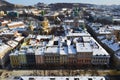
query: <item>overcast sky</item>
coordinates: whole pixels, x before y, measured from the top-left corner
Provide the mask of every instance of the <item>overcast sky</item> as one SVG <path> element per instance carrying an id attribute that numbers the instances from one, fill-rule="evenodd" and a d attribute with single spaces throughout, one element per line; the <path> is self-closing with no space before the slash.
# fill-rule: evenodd
<path id="1" fill-rule="evenodd" d="M 115 4 L 120 5 L 120 0 L 5 0 L 10 2 L 13 3 L 25 5 L 33 5 L 39 2 L 43 2 L 48 4 L 53 3 L 64 2 L 71 3 L 69 2 L 74 3 L 88 3 L 97 4 L 102 5 L 100 4 L 105 5 L 103 4 L 110 5 Z"/>

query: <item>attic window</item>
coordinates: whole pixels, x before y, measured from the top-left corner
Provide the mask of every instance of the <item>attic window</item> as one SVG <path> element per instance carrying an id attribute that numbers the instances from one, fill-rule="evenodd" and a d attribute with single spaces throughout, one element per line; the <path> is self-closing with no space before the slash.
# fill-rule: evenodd
<path id="1" fill-rule="evenodd" d="M 54 41 L 54 45 L 58 45 L 58 41 Z"/>
<path id="2" fill-rule="evenodd" d="M 29 78 L 29 80 L 35 80 L 35 78 Z"/>
<path id="3" fill-rule="evenodd" d="M 92 80 L 92 78 L 88 78 L 88 80 Z"/>

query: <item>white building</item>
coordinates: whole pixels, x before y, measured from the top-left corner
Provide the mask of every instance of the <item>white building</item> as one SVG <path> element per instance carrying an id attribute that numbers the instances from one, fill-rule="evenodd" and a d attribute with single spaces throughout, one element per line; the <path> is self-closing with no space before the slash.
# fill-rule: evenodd
<path id="1" fill-rule="evenodd" d="M 66 76 L 62 77 L 56 76 L 57 77 L 53 76 L 49 76 L 43 77 L 45 76 L 38 77 L 40 76 L 22 76 L 18 79 L 21 80 L 19 79 L 28 80 L 106 80 L 105 77 L 101 76 Z"/>

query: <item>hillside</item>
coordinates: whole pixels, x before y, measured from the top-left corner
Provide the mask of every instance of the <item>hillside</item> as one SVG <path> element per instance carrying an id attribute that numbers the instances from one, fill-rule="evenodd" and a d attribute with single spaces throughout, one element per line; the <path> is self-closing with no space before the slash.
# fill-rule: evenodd
<path id="1" fill-rule="evenodd" d="M 14 9 L 14 4 L 12 4 L 4 0 L 0 0 L 0 10 L 5 10 L 3 11 Z"/>

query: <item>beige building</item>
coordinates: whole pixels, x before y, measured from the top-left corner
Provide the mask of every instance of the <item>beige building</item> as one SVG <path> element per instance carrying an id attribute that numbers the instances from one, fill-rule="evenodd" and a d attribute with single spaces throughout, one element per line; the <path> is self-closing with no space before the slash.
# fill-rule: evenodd
<path id="1" fill-rule="evenodd" d="M 10 54 L 10 63 L 12 68 L 15 68 L 20 66 L 18 55 L 18 51 L 16 51 Z"/>
<path id="2" fill-rule="evenodd" d="M 68 48 L 68 64 L 71 65 L 75 65 L 77 61 L 76 56 L 76 49 L 74 45 L 69 45 Z"/>
<path id="3" fill-rule="evenodd" d="M 1 65 L 3 69 L 4 68 L 9 58 L 9 54 L 11 49 L 11 47 L 5 44 L 1 44 L 0 47 L 0 67 Z"/>
<path id="4" fill-rule="evenodd" d="M 90 65 L 91 63 L 91 62 L 93 51 L 89 43 L 77 43 L 76 45 L 77 57 L 76 56 L 77 60 L 77 64 L 80 65 Z"/>
<path id="5" fill-rule="evenodd" d="M 57 46 L 48 46 L 50 47 L 46 47 L 44 54 L 44 60 L 45 64 L 50 64 L 59 65 L 60 62 L 60 58 L 59 49 Z"/>
<path id="6" fill-rule="evenodd" d="M 37 50 L 36 48 L 35 53 L 36 65 L 39 66 L 44 64 L 44 53 L 45 47 L 39 47 L 41 46 L 37 47 Z"/>
<path id="7" fill-rule="evenodd" d="M 22 27 L 24 28 L 25 26 L 23 22 L 12 22 L 8 24 L 7 23 L 8 28 L 11 28 Z"/>
<path id="8" fill-rule="evenodd" d="M 60 65 L 66 65 L 68 62 L 68 54 L 67 47 L 61 47 L 60 50 Z"/>

